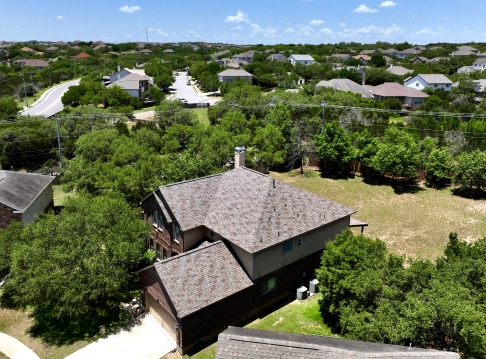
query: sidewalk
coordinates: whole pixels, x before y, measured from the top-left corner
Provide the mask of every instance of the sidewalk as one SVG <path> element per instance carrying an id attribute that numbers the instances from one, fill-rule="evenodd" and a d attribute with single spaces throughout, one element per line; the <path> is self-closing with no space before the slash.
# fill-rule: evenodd
<path id="1" fill-rule="evenodd" d="M 0 332 L 0 351 L 6 355 L 10 358 L 15 359 L 40 359 L 33 351 L 16 339 L 7 335 L 7 334 Z"/>

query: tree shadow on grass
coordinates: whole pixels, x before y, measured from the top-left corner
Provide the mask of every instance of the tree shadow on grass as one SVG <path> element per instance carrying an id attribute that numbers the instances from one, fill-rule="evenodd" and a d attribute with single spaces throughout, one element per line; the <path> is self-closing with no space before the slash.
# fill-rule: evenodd
<path id="1" fill-rule="evenodd" d="M 472 188 L 458 187 L 451 190 L 454 195 L 475 200 L 485 200 L 486 198 L 486 191 L 482 190 L 483 189 Z"/>
<path id="2" fill-rule="evenodd" d="M 54 318 L 47 312 L 35 311 L 30 315 L 34 320 L 34 325 L 27 331 L 31 336 L 39 339 L 46 344 L 55 346 L 70 345 L 78 341 L 93 341 L 124 330 L 130 330 L 136 325 L 140 323 L 140 318 L 134 318 L 124 311 L 119 308 L 112 308 L 108 310 L 100 310 L 97 315 L 92 315 L 88 318 L 72 319 L 74 318 Z"/>
<path id="3" fill-rule="evenodd" d="M 408 193 L 413 194 L 426 190 L 419 186 L 418 182 L 414 180 L 398 179 L 393 179 L 388 177 L 382 176 L 368 176 L 363 178 L 363 182 L 370 185 L 377 186 L 390 186 L 394 190 L 395 194 L 399 195 Z"/>

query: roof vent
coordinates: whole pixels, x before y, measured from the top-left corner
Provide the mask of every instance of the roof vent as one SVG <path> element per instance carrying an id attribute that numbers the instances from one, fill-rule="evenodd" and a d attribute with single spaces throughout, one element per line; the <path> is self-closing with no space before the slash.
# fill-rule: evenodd
<path id="1" fill-rule="evenodd" d="M 273 179 L 273 188 L 276 188 L 276 181 L 277 180 Z"/>

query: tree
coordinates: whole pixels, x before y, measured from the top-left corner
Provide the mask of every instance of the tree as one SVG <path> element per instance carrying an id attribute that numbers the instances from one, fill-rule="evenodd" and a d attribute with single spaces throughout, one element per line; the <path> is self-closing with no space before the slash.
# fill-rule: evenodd
<path id="1" fill-rule="evenodd" d="M 371 161 L 371 167 L 383 175 L 387 174 L 392 176 L 392 178 L 398 177 L 402 177 L 408 180 L 413 179 L 417 177 L 419 168 L 422 164 L 422 159 L 417 142 L 410 134 L 394 126 L 388 128 L 385 132 L 383 141 L 379 146 L 376 154 Z"/>
<path id="2" fill-rule="evenodd" d="M 1 121 L 10 119 L 14 119 L 16 118 L 18 113 L 21 109 L 13 98 L 9 97 L 3 97 L 5 98 L 0 98 L 0 119 Z"/>
<path id="3" fill-rule="evenodd" d="M 144 256 L 146 239 L 150 232 L 148 226 L 140 217 L 139 213 L 131 208 L 119 195 L 107 195 L 95 197 L 78 195 L 67 199 L 64 210 L 58 215 L 51 212 L 26 227 L 22 234 L 24 244 L 20 245 L 14 250 L 11 270 L 12 276 L 7 282 L 10 289 L 14 288 L 13 300 L 19 305 L 31 307 L 35 326 L 73 332 L 79 334 L 98 332 L 100 321 L 118 313 L 120 301 L 124 301 L 137 278 L 134 273 Z"/>
<path id="4" fill-rule="evenodd" d="M 0 280 L 7 274 L 9 273 L 12 262 L 12 256 L 15 247 L 22 244 L 22 238 L 21 234 L 24 227 L 22 222 L 16 221 L 12 221 L 6 229 L 0 229 Z"/>
<path id="5" fill-rule="evenodd" d="M 452 163 L 452 157 L 449 152 L 445 149 L 439 148 L 434 148 L 430 154 L 426 162 L 426 180 L 428 185 L 432 187 L 439 188 L 444 187 L 447 182 L 451 180 L 453 168 Z"/>
<path id="6" fill-rule="evenodd" d="M 327 122 L 324 129 L 324 134 L 318 134 L 316 137 L 316 149 L 317 155 L 321 161 L 329 163 L 331 171 L 335 173 L 339 176 L 347 176 L 350 172 L 350 163 L 355 157 L 355 151 L 350 137 L 342 127 L 336 122 Z"/>
<path id="7" fill-rule="evenodd" d="M 264 127 L 258 127 L 256 130 L 254 140 L 254 150 L 251 152 L 258 162 L 262 162 L 267 167 L 275 166 L 284 163 L 286 154 L 286 146 L 285 139 L 279 129 L 275 125 L 269 124 Z"/>
<path id="8" fill-rule="evenodd" d="M 476 149 L 475 151 L 462 153 L 457 156 L 457 164 L 454 168 L 454 183 L 469 191 L 471 195 L 473 188 L 482 189 L 486 187 L 486 153 Z"/>
<path id="9" fill-rule="evenodd" d="M 378 67 L 382 67 L 387 65 L 386 59 L 385 59 L 383 55 L 379 54 L 373 54 L 371 57 L 371 62 L 370 60 L 371 65 Z"/>

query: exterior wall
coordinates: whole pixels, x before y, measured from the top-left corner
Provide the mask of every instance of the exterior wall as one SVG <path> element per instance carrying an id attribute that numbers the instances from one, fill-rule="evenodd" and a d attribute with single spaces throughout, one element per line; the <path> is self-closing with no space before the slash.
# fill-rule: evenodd
<path id="1" fill-rule="evenodd" d="M 192 249 L 194 245 L 204 237 L 206 229 L 202 226 L 196 228 L 184 231 L 184 246 L 183 251 L 185 252 Z"/>
<path id="2" fill-rule="evenodd" d="M 11 221 L 15 220 L 18 221 L 22 221 L 22 214 L 20 213 L 15 213 L 16 211 L 10 207 L 2 203 L 0 203 L 0 228 L 7 228 Z"/>
<path id="3" fill-rule="evenodd" d="M 315 252 L 322 251 L 328 241 L 333 240 L 338 234 L 349 226 L 349 216 L 332 223 L 303 234 L 302 237 L 302 245 L 297 244 L 296 238 L 293 238 L 293 249 L 286 253 L 282 253 L 282 243 L 273 246 L 256 253 L 253 256 L 253 269 L 251 272 L 251 278 L 254 280 L 261 277 L 299 260 Z"/>
<path id="4" fill-rule="evenodd" d="M 252 85 L 253 79 L 251 76 L 218 76 L 218 79 L 223 83 L 234 82 L 235 80 L 240 78 L 247 81 Z"/>
<path id="5" fill-rule="evenodd" d="M 241 264 L 243 266 L 247 273 L 250 278 L 253 278 L 253 255 L 234 244 L 228 241 L 228 242 L 235 253 Z"/>
<path id="6" fill-rule="evenodd" d="M 110 76 L 110 81 L 111 83 L 115 82 L 120 79 L 130 74 L 130 72 L 125 69 L 123 69 Z"/>
<path id="7" fill-rule="evenodd" d="M 296 298 L 296 288 L 302 285 L 308 286 L 309 280 L 314 278 L 315 270 L 319 267 L 322 251 L 318 251 L 287 266 L 262 277 L 255 281 L 253 286 L 189 315 L 181 319 L 181 324 L 178 335 L 183 339 L 178 343 L 179 351 L 186 353 L 196 349 L 196 341 L 203 341 L 213 339 L 228 326 L 240 324 L 254 317 L 263 310 L 287 298 Z M 262 288 L 263 282 L 273 277 L 277 280 L 275 289 L 262 295 Z"/>
<path id="8" fill-rule="evenodd" d="M 139 97 L 139 89 L 134 90 L 132 89 L 125 89 L 131 97 Z"/>
<path id="9" fill-rule="evenodd" d="M 26 210 L 22 215 L 22 221 L 25 225 L 35 220 L 35 215 L 41 213 L 54 207 L 53 202 L 53 194 L 52 183 L 44 189 L 44 190 L 32 203 Z"/>
<path id="10" fill-rule="evenodd" d="M 452 87 L 451 84 L 429 84 L 422 79 L 421 77 L 417 76 L 409 80 L 404 82 L 404 86 L 411 88 L 417 89 L 418 90 L 422 90 L 427 87 L 433 88 L 434 89 L 438 89 L 440 88 L 445 90 L 446 91 L 450 91 Z"/>

